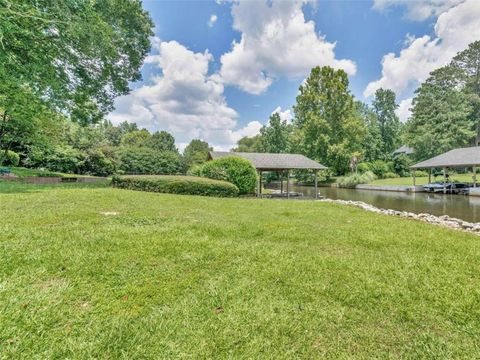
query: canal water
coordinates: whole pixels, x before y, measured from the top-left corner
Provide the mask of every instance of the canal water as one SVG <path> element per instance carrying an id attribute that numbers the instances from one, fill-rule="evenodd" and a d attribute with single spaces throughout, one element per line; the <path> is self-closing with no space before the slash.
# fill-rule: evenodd
<path id="1" fill-rule="evenodd" d="M 447 215 L 467 221 L 474 222 L 480 222 L 480 197 L 460 195 L 423 193 L 394 192 L 388 191 L 362 190 L 341 188 L 319 187 L 320 195 L 332 199 L 360 201 L 367 203 L 379 208 L 392 209 L 399 211 L 406 211 L 416 213 L 427 213 L 439 216 L 442 215 Z M 306 196 L 313 197 L 315 188 L 307 186 L 291 185 L 290 187 L 291 191 L 302 193 Z M 270 184 L 269 188 L 277 188 L 277 184 Z"/>

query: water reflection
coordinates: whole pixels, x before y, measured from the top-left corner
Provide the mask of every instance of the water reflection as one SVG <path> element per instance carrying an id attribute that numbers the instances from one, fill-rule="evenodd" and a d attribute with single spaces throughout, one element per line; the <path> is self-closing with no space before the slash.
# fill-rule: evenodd
<path id="1" fill-rule="evenodd" d="M 439 216 L 446 215 L 473 222 L 480 222 L 480 197 L 467 196 L 461 195 L 422 193 L 391 192 L 385 191 L 361 190 L 337 188 L 329 188 L 319 187 L 320 195 L 333 199 L 361 201 L 371 204 L 377 207 L 417 213 L 427 213 Z M 304 195 L 313 197 L 314 193 L 313 187 L 291 185 L 291 191 L 303 193 Z M 278 184 L 270 184 L 268 188 L 277 188 Z"/>

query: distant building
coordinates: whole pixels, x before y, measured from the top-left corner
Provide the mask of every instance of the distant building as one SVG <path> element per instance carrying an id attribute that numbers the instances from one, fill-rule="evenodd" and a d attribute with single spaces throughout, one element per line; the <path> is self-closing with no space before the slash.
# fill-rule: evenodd
<path id="1" fill-rule="evenodd" d="M 415 153 L 414 149 L 405 145 L 403 145 L 397 149 L 391 154 L 395 155 L 393 156 L 401 154 L 410 155 Z"/>

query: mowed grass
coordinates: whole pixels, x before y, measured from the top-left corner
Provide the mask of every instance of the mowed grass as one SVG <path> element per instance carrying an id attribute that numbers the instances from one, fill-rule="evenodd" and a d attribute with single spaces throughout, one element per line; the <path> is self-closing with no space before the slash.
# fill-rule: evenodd
<path id="1" fill-rule="evenodd" d="M 21 188 L 0 195 L 0 358 L 104 358 L 108 359 L 161 358 L 251 358 L 274 359 L 311 358 L 456 358 L 473 359 L 480 354 L 480 237 L 409 220 L 374 214 L 356 208 L 312 201 L 228 199 L 158 194 L 107 188 L 50 187 L 34 191 Z"/>
<path id="2" fill-rule="evenodd" d="M 405 177 L 403 178 L 377 179 L 371 182 L 370 184 L 375 185 L 400 185 L 413 186 L 413 177 Z M 472 175 L 474 174 L 470 173 L 468 174 L 454 174 L 450 175 L 450 181 L 464 182 L 471 183 L 473 182 Z M 428 183 L 428 177 L 416 177 L 416 185 L 424 185 Z M 439 176 L 435 177 L 432 174 L 431 180 L 432 182 L 437 181 L 443 181 L 443 176 Z M 480 181 L 480 173 L 477 176 L 477 181 Z"/>

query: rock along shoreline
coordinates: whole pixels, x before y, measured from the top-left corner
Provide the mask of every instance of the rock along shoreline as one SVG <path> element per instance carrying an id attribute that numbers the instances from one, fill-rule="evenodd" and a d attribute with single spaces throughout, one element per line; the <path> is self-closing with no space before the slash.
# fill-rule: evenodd
<path id="1" fill-rule="evenodd" d="M 388 215 L 412 219 L 449 228 L 472 233 L 480 236 L 480 223 L 473 223 L 451 217 L 447 215 L 437 216 L 425 213 L 416 214 L 411 212 L 393 210 L 391 209 L 382 209 L 360 201 L 342 200 L 337 200 L 325 198 L 318 201 L 340 204 L 357 207 L 372 212 Z"/>

